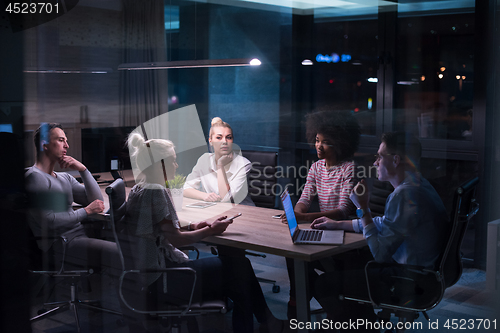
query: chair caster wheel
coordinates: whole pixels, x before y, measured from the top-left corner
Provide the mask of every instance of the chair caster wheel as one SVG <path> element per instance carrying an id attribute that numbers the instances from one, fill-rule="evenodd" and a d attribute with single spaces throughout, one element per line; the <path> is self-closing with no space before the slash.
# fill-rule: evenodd
<path id="1" fill-rule="evenodd" d="M 280 286 L 278 285 L 273 285 L 272 290 L 273 293 L 279 293 L 280 291 Z"/>

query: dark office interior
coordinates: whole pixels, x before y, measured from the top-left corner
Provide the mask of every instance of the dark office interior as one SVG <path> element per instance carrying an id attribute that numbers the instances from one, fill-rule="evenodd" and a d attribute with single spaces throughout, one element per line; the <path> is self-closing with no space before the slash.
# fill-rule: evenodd
<path id="1" fill-rule="evenodd" d="M 450 213 L 455 188 L 468 179 L 479 176 L 476 197 L 481 209 L 468 226 L 461 249 L 464 267 L 484 274 L 481 291 L 496 295 L 499 289 L 500 233 L 490 223 L 500 219 L 498 200 L 500 193 L 500 117 L 497 87 L 500 76 L 500 34 L 496 25 L 500 7 L 498 0 L 421 0 L 351 1 L 181 0 L 82 0 L 50 2 L 65 3 L 64 12 L 57 16 L 8 13 L 5 9 L 0 15 L 0 131 L 15 133 L 18 146 L 2 148 L 1 214 L 4 227 L 0 242 L 1 270 L 1 332 L 60 332 L 73 330 L 71 322 L 60 328 L 33 328 L 28 320 L 33 310 L 26 250 L 28 242 L 27 224 L 20 208 L 24 177 L 22 170 L 35 162 L 33 131 L 43 122 L 59 122 L 64 126 L 70 147 L 68 154 L 83 162 L 94 173 L 110 172 L 111 160 L 117 160 L 119 171 L 131 168 L 125 141 L 128 134 L 139 125 L 162 114 L 194 104 L 204 133 L 207 138 L 211 119 L 217 116 L 232 125 L 235 141 L 243 150 L 277 152 L 279 167 L 284 171 L 277 181 L 280 189 L 288 185 L 291 193 L 297 193 L 306 179 L 285 171 L 311 165 L 317 159 L 315 151 L 307 141 L 304 118 L 310 111 L 327 109 L 350 111 L 361 126 L 361 143 L 354 160 L 361 166 L 371 167 L 383 132 L 406 131 L 419 138 L 422 145 L 421 173 L 436 189 Z M 121 70 L 120 66 L 148 63 L 243 58 L 259 58 L 261 66 L 186 68 L 151 70 Z M 185 175 L 192 169 L 194 161 L 179 155 L 179 171 Z M 450 311 L 450 317 L 461 319 L 459 314 Z M 9 2 L 2 0 L 3 11 Z M 282 294 L 289 292 L 282 286 Z"/>

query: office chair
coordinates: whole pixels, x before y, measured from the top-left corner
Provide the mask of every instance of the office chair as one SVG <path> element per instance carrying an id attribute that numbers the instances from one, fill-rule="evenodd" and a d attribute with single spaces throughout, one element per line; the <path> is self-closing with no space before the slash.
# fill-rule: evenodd
<path id="1" fill-rule="evenodd" d="M 372 217 L 379 216 L 383 216 L 385 212 L 385 207 L 388 196 L 394 191 L 393 187 L 389 182 L 385 181 L 381 181 L 376 178 L 366 178 L 367 184 L 370 190 L 369 207 Z M 348 219 L 356 219 L 358 218 L 355 214 L 348 216 Z"/>
<path id="2" fill-rule="evenodd" d="M 181 321 L 186 318 L 189 332 L 198 332 L 198 327 L 195 316 L 211 314 L 223 314 L 227 312 L 225 300 L 219 299 L 200 302 L 192 302 L 196 279 L 196 270 L 186 267 L 170 268 L 154 270 L 138 270 L 134 268 L 134 255 L 131 248 L 132 236 L 128 234 L 125 220 L 126 208 L 126 201 L 125 186 L 122 179 L 117 179 L 105 189 L 109 197 L 111 226 L 117 246 L 123 270 L 119 280 L 119 296 L 124 312 L 130 317 L 129 328 L 134 333 L 145 329 L 140 321 L 152 318 L 157 318 L 169 323 L 173 332 L 180 332 Z M 188 278 L 192 280 L 190 299 L 186 304 L 178 305 L 167 305 L 160 310 L 142 289 L 137 277 L 141 274 L 156 273 L 168 272 L 177 276 L 182 280 Z"/>
<path id="3" fill-rule="evenodd" d="M 68 240 L 65 236 L 51 237 L 35 237 L 32 231 L 28 227 L 29 233 L 29 253 L 31 265 L 30 272 L 42 276 L 32 290 L 36 296 L 41 291 L 46 281 L 43 277 L 55 279 L 70 280 L 70 299 L 62 301 L 50 302 L 44 302 L 42 309 L 38 310 L 38 315 L 30 318 L 30 322 L 35 322 L 51 316 L 64 310 L 71 310 L 74 314 L 77 332 L 81 331 L 79 320 L 78 309 L 80 307 L 104 312 L 121 316 L 121 313 L 113 310 L 97 306 L 100 302 L 97 300 L 81 300 L 78 296 L 78 292 L 79 286 L 88 291 L 88 282 L 87 278 L 94 273 L 92 268 L 67 270 L 65 267 L 66 255 L 66 249 Z M 55 258 L 50 258 L 43 253 L 38 247 L 36 241 L 43 238 L 47 240 L 54 239 L 61 242 L 63 251 L 60 267 L 56 268 Z M 28 170 L 24 168 L 24 173 Z"/>
<path id="4" fill-rule="evenodd" d="M 394 189 L 390 183 L 386 181 L 381 181 L 376 178 L 371 178 L 372 183 L 369 202 L 369 206 L 372 216 L 383 216 L 384 214 L 386 201 L 388 196 L 392 193 Z"/>
<path id="5" fill-rule="evenodd" d="M 368 262 L 365 269 L 370 301 L 349 297 L 344 294 L 343 299 L 365 303 L 371 303 L 375 309 L 383 309 L 378 313 L 378 317 L 387 321 L 393 313 L 402 323 L 411 322 L 418 318 L 420 311 L 429 322 L 429 318 L 426 312 L 432 309 L 439 304 L 443 297 L 445 289 L 452 286 L 460 279 L 462 272 L 462 263 L 460 249 L 469 220 L 478 212 L 479 207 L 475 200 L 475 189 L 479 181 L 477 176 L 459 186 L 455 191 L 453 203 L 453 209 L 450 216 L 451 228 L 446 245 L 434 269 L 425 269 L 416 266 L 387 263 Z M 380 270 L 396 268 L 390 276 L 381 276 Z M 397 332 L 404 332 L 403 328 Z"/>
<path id="6" fill-rule="evenodd" d="M 274 186 L 277 182 L 276 172 L 277 162 L 277 152 L 272 152 L 258 151 L 242 150 L 242 156 L 248 159 L 252 163 L 252 167 L 248 175 L 248 190 L 253 201 L 257 207 L 274 208 L 276 207 L 276 195 L 272 193 L 275 192 Z"/>
<path id="7" fill-rule="evenodd" d="M 38 315 L 31 318 L 29 322 L 34 322 L 54 315 L 62 310 L 71 310 L 74 314 L 77 332 L 81 332 L 78 310 L 80 307 L 104 312 L 121 316 L 122 314 L 119 312 L 97 306 L 100 302 L 97 300 L 81 300 L 78 296 L 78 287 L 81 282 L 88 283 L 86 279 L 89 275 L 93 274 L 93 269 L 91 268 L 78 270 L 66 270 L 65 268 L 66 250 L 67 238 L 63 236 L 55 238 L 63 242 L 63 253 L 60 268 L 56 270 L 50 269 L 40 269 L 40 266 L 29 271 L 33 273 L 54 278 L 70 279 L 70 299 L 62 301 L 50 302 L 44 303 L 43 308 L 38 311 Z M 49 261 L 49 268 L 54 268 L 54 263 Z M 42 259 L 41 250 L 38 254 L 38 259 Z M 35 264 L 40 265 L 40 260 Z M 35 258 L 32 262 L 37 261 Z M 34 245 L 30 248 L 33 249 Z"/>

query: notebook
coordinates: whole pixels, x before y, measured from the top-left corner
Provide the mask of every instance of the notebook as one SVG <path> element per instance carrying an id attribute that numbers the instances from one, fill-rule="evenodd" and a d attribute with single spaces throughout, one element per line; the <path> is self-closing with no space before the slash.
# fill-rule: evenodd
<path id="1" fill-rule="evenodd" d="M 327 230 L 305 229 L 299 229 L 297 221 L 294 212 L 292 203 L 287 189 L 285 189 L 281 195 L 281 199 L 286 216 L 291 237 L 294 244 L 312 244 L 335 245 L 343 244 L 344 238 L 344 230 Z"/>

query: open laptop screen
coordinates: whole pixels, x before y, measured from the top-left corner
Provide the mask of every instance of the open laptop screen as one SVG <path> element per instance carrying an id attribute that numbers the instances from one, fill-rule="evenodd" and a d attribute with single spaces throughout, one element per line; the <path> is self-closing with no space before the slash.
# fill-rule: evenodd
<path id="1" fill-rule="evenodd" d="M 293 237 L 295 231 L 296 231 L 297 227 L 297 223 L 293 208 L 292 202 L 289 194 L 287 189 L 285 189 L 281 196 L 283 206 L 286 216 L 288 222 L 288 226 L 290 231 L 291 236 Z"/>

